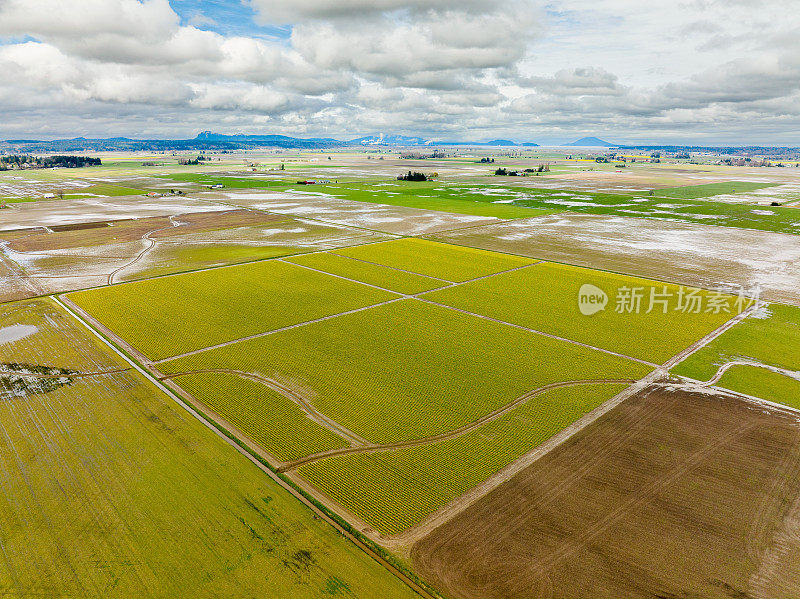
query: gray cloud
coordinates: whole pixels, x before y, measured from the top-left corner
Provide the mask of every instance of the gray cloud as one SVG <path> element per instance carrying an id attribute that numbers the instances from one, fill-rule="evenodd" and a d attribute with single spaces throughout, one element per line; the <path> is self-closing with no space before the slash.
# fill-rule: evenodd
<path id="1" fill-rule="evenodd" d="M 632 0 L 566 0 L 554 6 L 539 0 L 517 0 L 504 4 L 482 0 L 301 0 L 289 3 L 272 0 L 250 0 L 262 23 L 292 25 L 290 40 L 224 35 L 201 29 L 202 20 L 183 25 L 166 0 L 0 0 L 0 100 L 4 109 L 0 135 L 188 135 L 199 129 L 343 136 L 390 131 L 445 137 L 543 139 L 590 132 L 619 139 L 649 136 L 674 139 L 800 143 L 793 132 L 800 128 L 800 38 L 791 0 L 765 0 L 754 15 L 750 3 L 715 0 L 683 0 L 679 10 L 667 3 L 647 4 Z"/>

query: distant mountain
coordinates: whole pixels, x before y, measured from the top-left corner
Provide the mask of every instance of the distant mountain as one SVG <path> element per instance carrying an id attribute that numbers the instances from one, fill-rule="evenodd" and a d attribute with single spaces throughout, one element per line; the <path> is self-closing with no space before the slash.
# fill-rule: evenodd
<path id="1" fill-rule="evenodd" d="M 524 147 L 539 147 L 539 144 L 532 142 L 524 142 L 520 144 L 520 145 Z"/>
<path id="2" fill-rule="evenodd" d="M 313 138 L 305 139 L 297 138 L 281 135 L 253 135 L 237 134 L 229 135 L 214 133 L 210 131 L 205 131 L 196 136 L 194 141 L 199 142 L 217 142 L 276 147 L 320 148 L 323 147 L 337 147 L 347 145 L 345 142 L 330 138 Z"/>
<path id="3" fill-rule="evenodd" d="M 123 137 L 100 139 L 88 139 L 84 137 L 56 140 L 36 140 L 24 139 L 0 141 L 0 153 L 61 153 L 91 151 L 212 151 L 267 148 L 325 149 L 352 146 L 380 146 L 395 147 L 412 146 L 435 147 L 495 147 L 520 146 L 534 147 L 538 145 L 530 141 L 520 144 L 510 140 L 500 139 L 480 142 L 470 141 L 435 141 L 416 136 L 390 135 L 381 134 L 361 137 L 347 141 L 330 138 L 298 138 L 282 135 L 222 134 L 204 130 L 193 139 L 134 139 Z M 595 138 L 586 138 L 595 140 L 601 144 L 610 145 Z"/>
<path id="4" fill-rule="evenodd" d="M 491 141 L 484 142 L 480 145 L 495 146 L 513 146 L 517 145 L 515 142 L 508 140 L 501 139 L 491 140 Z"/>
<path id="5" fill-rule="evenodd" d="M 352 145 L 425 145 L 429 142 L 422 137 L 410 137 L 399 135 L 387 135 L 381 134 L 379 135 L 368 136 L 350 140 L 348 143 Z"/>
<path id="6" fill-rule="evenodd" d="M 594 147 L 613 147 L 617 144 L 613 144 L 600 139 L 596 137 L 584 137 L 571 143 L 562 144 L 565 146 Z"/>

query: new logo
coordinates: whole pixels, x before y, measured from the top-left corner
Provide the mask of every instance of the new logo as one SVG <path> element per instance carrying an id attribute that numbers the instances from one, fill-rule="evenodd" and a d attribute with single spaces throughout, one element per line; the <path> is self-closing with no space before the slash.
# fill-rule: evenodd
<path id="1" fill-rule="evenodd" d="M 578 304 L 581 314 L 588 316 L 593 315 L 605 309 L 608 302 L 608 296 L 603 290 L 592 284 L 583 284 L 579 290 L 578 299 Z"/>

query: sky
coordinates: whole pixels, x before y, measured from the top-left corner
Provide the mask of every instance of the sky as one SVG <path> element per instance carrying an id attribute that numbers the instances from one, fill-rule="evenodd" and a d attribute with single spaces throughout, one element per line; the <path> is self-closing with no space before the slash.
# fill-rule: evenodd
<path id="1" fill-rule="evenodd" d="M 800 145 L 800 18 L 796 0 L 663 0 L 651 3 L 640 0 L 511 0 L 503 3 L 485 0 L 0 0 L 0 139 L 47 139 L 69 137 L 191 138 L 201 131 L 347 139 L 379 133 L 413 135 L 439 140 L 483 140 L 500 138 L 548 144 L 594 135 L 615 143 L 650 143 Z"/>

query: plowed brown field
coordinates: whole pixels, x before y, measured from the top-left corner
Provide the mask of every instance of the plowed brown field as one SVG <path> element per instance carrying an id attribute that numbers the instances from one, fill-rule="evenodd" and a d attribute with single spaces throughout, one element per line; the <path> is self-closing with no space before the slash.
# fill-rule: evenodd
<path id="1" fill-rule="evenodd" d="M 652 387 L 624 403 L 416 544 L 411 552 L 417 571 L 451 597 L 640 598 L 685 599 L 694 598 L 785 599 L 800 597 L 800 425 L 797 417 L 728 397 Z"/>

